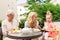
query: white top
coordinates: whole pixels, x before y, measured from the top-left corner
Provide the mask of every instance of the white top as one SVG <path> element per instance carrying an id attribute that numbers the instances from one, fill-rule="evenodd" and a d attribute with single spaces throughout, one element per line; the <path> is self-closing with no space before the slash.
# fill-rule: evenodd
<path id="1" fill-rule="evenodd" d="M 13 20 L 12 24 L 11 21 L 10 23 L 7 19 L 3 21 L 2 24 L 2 30 L 4 37 L 3 35 L 3 40 L 14 40 L 12 39 L 11 39 L 5 36 L 6 34 L 7 36 L 7 31 L 8 31 L 13 28 L 18 27 L 19 23 L 15 20 Z"/>
<path id="2" fill-rule="evenodd" d="M 29 27 L 27 20 L 24 25 L 24 28 L 28 28 L 28 25 Z M 39 26 L 39 22 L 37 20 L 36 25 Z"/>

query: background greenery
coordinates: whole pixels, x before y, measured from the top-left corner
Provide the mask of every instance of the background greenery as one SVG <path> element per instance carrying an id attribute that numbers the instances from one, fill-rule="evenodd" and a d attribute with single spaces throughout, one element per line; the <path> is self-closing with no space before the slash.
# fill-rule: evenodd
<path id="1" fill-rule="evenodd" d="M 2 21 L 1 19 L 0 22 L 0 26 L 1 28 Z M 2 36 L 0 34 L 0 40 L 2 40 Z"/>
<path id="2" fill-rule="evenodd" d="M 55 5 L 51 3 L 48 2 L 51 0 L 46 1 L 48 0 L 42 2 L 41 4 L 41 1 L 42 0 L 38 1 L 40 0 L 37 0 L 36 3 L 35 0 L 29 0 L 28 2 L 31 6 L 30 5 L 29 10 L 32 10 L 29 12 L 33 11 L 37 12 L 39 18 L 41 18 L 41 20 L 45 20 L 45 17 L 47 10 L 51 11 L 51 12 L 53 16 L 53 17 L 54 22 L 56 20 L 60 20 L 60 16 L 59 18 L 60 14 L 60 5 L 56 4 L 58 5 Z M 37 1 L 39 2 L 37 3 L 36 4 Z"/>
<path id="3" fill-rule="evenodd" d="M 30 7 L 28 8 L 32 11 L 38 12 L 37 13 L 39 18 L 41 18 L 41 20 L 45 20 L 45 17 L 47 10 L 50 10 L 53 16 L 53 20 L 55 21 L 56 20 L 60 20 L 60 5 L 54 5 L 50 3 L 46 4 L 41 4 L 43 5 L 39 4 L 34 4 Z"/>
<path id="4" fill-rule="evenodd" d="M 60 5 L 56 4 L 58 5 L 55 5 L 51 3 L 50 4 L 50 0 L 44 0 L 46 1 L 42 0 L 28 0 L 28 2 L 29 6 L 25 6 L 25 7 L 29 7 L 28 10 L 29 8 L 30 12 L 23 14 L 27 16 L 26 17 L 27 19 L 28 14 L 32 11 L 37 12 L 38 16 L 38 18 L 37 18 L 42 28 L 44 25 L 45 17 L 46 13 L 48 10 L 52 13 L 53 17 L 53 21 L 60 21 Z M 23 19 L 22 18 L 21 22 L 23 25 L 26 19 Z"/>
<path id="5" fill-rule="evenodd" d="M 1 26 L 2 20 L 0 20 L 0 28 Z"/>

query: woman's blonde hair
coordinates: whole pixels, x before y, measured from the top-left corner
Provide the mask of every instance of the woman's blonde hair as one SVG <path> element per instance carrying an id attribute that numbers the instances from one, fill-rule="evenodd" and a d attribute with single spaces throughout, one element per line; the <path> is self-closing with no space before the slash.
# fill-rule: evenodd
<path id="1" fill-rule="evenodd" d="M 32 28 L 36 26 L 36 22 L 31 21 L 34 20 L 32 18 L 33 16 L 37 16 L 37 13 L 35 12 L 30 12 L 27 19 L 28 23 L 30 28 Z"/>

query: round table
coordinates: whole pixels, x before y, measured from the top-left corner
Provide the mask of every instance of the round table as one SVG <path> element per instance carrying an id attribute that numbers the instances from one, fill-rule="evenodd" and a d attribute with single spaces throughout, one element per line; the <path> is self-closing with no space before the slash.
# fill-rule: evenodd
<path id="1" fill-rule="evenodd" d="M 14 39 L 18 39 L 27 40 L 31 40 L 31 39 L 40 37 L 44 34 L 41 32 L 36 33 L 31 35 L 27 35 L 23 36 L 25 35 L 18 36 L 18 33 L 15 37 L 15 35 L 13 36 L 8 34 L 8 37 Z"/>

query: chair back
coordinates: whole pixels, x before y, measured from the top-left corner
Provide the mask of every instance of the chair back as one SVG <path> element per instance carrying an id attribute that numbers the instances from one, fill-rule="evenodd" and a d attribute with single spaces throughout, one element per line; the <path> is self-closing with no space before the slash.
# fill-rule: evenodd
<path id="1" fill-rule="evenodd" d="M 2 35 L 2 28 L 0 28 L 0 35 Z"/>

